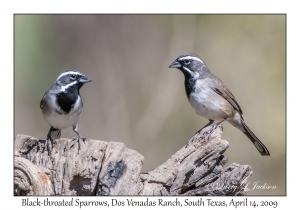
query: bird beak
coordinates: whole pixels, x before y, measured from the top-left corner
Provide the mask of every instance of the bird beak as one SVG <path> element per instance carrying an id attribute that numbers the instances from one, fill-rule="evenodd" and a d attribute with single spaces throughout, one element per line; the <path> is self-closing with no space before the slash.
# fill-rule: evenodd
<path id="1" fill-rule="evenodd" d="M 171 68 L 180 68 L 181 66 L 181 64 L 176 60 L 168 67 Z"/>
<path id="2" fill-rule="evenodd" d="M 81 77 L 79 81 L 82 83 L 85 83 L 93 81 L 92 80 L 85 76 Z"/>

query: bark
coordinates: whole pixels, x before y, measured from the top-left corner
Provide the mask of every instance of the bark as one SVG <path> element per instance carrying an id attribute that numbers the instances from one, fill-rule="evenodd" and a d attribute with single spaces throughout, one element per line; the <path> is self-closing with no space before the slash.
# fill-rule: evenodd
<path id="1" fill-rule="evenodd" d="M 221 139 L 221 130 L 217 129 L 209 136 L 201 139 L 203 133 L 209 129 L 205 129 L 201 134 L 197 134 L 192 137 L 192 143 L 188 146 L 183 147 L 169 158 L 166 162 L 149 172 L 141 172 L 144 157 L 136 151 L 126 148 L 123 143 L 115 142 L 107 142 L 98 140 L 86 139 L 83 144 L 81 139 L 81 148 L 79 151 L 77 141 L 63 138 L 55 140 L 53 145 L 49 154 L 44 144 L 46 140 L 42 140 L 26 135 L 17 135 L 15 142 L 15 160 L 14 169 L 15 182 L 14 180 L 15 195 L 84 195 L 89 196 L 98 195 L 172 195 L 243 195 L 246 193 L 245 184 L 252 173 L 252 168 L 247 165 L 240 165 L 234 162 L 224 169 L 228 159 L 222 155 L 229 146 L 227 141 Z"/>

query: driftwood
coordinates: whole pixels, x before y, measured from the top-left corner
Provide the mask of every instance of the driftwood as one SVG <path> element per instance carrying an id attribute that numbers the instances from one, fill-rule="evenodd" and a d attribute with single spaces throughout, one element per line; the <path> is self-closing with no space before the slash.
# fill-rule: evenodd
<path id="1" fill-rule="evenodd" d="M 243 195 L 246 193 L 245 184 L 252 173 L 252 168 L 247 165 L 241 165 L 233 163 L 224 169 L 223 167 L 228 160 L 222 155 L 229 146 L 227 141 L 221 139 L 221 129 L 217 129 L 212 133 L 210 137 L 200 138 L 207 129 L 204 129 L 201 133 L 193 136 L 193 143 L 187 147 L 183 147 L 173 155 L 164 163 L 153 170 L 148 172 L 141 172 L 144 157 L 136 151 L 126 148 L 123 143 L 86 139 L 84 143 L 81 142 L 81 149 L 78 153 L 78 146 L 77 142 L 70 139 L 61 138 L 56 140 L 49 154 L 44 146 L 45 140 L 41 140 L 27 135 L 17 135 L 15 142 L 14 187 L 15 195 L 137 195 Z"/>

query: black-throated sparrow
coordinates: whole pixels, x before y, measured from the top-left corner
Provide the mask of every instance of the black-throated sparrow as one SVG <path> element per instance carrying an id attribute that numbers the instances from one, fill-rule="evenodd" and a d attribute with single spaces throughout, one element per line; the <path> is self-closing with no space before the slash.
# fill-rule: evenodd
<path id="1" fill-rule="evenodd" d="M 242 110 L 231 92 L 219 78 L 212 74 L 200 57 L 194 54 L 183 54 L 176 59 L 169 67 L 172 68 L 177 68 L 182 71 L 185 77 L 185 88 L 188 99 L 191 105 L 198 115 L 208 119 L 209 123 L 207 124 L 196 133 L 199 133 L 204 128 L 210 125 L 215 121 L 218 121 L 206 134 L 210 133 L 225 120 L 226 120 L 245 134 L 251 141 L 263 157 L 271 155 L 266 147 L 246 125 L 242 116 Z M 187 145 L 190 144 L 188 140 Z"/>
<path id="2" fill-rule="evenodd" d="M 82 110 L 83 104 L 79 91 L 83 84 L 91 81 L 90 79 L 80 72 L 75 70 L 69 70 L 64 72 L 58 77 L 53 85 L 44 95 L 40 103 L 40 107 L 42 110 L 43 115 L 45 119 L 51 126 L 49 131 L 47 137 L 46 143 L 48 152 L 50 151 L 49 146 L 49 139 L 53 145 L 53 139 L 59 138 L 61 134 L 61 130 L 72 126 L 74 131 L 78 137 L 78 147 L 80 151 L 80 139 L 81 137 L 78 131 L 78 121 Z"/>

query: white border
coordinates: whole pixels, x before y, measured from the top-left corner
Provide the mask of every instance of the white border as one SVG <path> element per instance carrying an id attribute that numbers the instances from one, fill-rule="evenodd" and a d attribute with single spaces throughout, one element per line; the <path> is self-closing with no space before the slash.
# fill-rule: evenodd
<path id="1" fill-rule="evenodd" d="M 296 1 L 262 1 L 254 0 L 245 2 L 237 1 L 208 1 L 192 0 L 185 2 L 173 0 L 171 1 L 159 1 L 155 0 L 150 2 L 136 1 L 89 1 L 79 2 L 54 0 L 50 3 L 46 1 L 6 1 L 1 3 L 1 46 L 1 91 L 1 110 L 2 116 L 1 121 L 1 172 L 1 205 L 4 209 L 8 208 L 20 207 L 21 198 L 13 197 L 13 185 L 12 187 L 13 167 L 12 154 L 13 148 L 13 72 L 13 14 L 16 13 L 119 13 L 164 13 L 255 13 L 287 13 L 287 110 L 287 158 L 288 162 L 287 167 L 287 197 L 250 197 L 250 199 L 263 200 L 277 200 L 281 204 L 275 209 L 284 209 L 298 206 L 298 192 L 299 182 L 297 178 L 299 173 L 298 155 L 299 153 L 299 135 L 297 131 L 300 127 L 298 122 L 300 109 L 299 96 L 300 83 L 299 72 L 299 56 L 300 18 L 298 9 L 298 5 Z M 137 201 L 146 197 L 134 197 Z M 90 197 L 83 197 L 82 200 L 93 199 Z M 106 199 L 110 200 L 113 197 L 99 198 L 97 199 Z M 232 198 L 221 198 L 229 200 Z M 119 199 L 126 199 L 124 196 Z M 113 207 L 111 209 L 118 209 Z"/>

